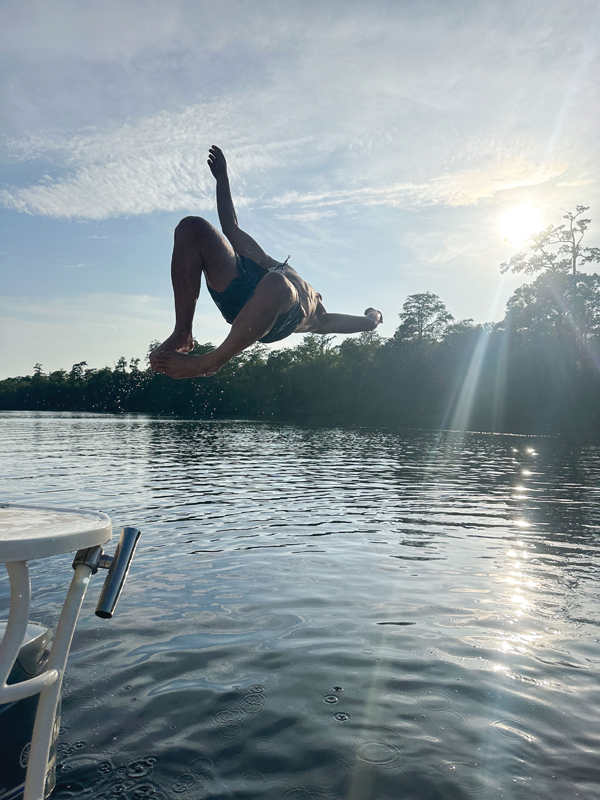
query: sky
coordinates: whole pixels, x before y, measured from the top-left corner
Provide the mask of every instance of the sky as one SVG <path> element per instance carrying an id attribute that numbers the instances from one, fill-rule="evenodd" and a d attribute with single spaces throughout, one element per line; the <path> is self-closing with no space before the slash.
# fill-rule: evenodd
<path id="1" fill-rule="evenodd" d="M 120 356 L 145 358 L 150 341 L 168 337 L 173 323 L 169 267 L 173 228 L 184 215 L 200 215 L 217 225 L 214 182 L 206 164 L 208 147 L 217 143 L 226 154 L 239 222 L 273 258 L 289 261 L 322 294 L 328 311 L 361 314 L 368 305 L 381 309 L 385 321 L 378 332 L 391 337 L 407 295 L 430 290 L 440 296 L 456 319 L 501 320 L 507 299 L 525 277 L 501 274 L 498 266 L 522 246 L 500 222 L 514 207 L 525 207 L 545 225 L 562 222 L 563 209 L 590 205 L 589 244 L 600 245 L 599 136 L 600 0 L 397 0 L 384 2 L 336 0 L 3 0 L 0 8 L 0 378 L 31 374 L 37 362 L 48 372 L 84 361 L 91 367 L 113 366 Z M 204 289 L 198 302 L 194 334 L 198 341 L 219 343 L 229 331 Z"/>

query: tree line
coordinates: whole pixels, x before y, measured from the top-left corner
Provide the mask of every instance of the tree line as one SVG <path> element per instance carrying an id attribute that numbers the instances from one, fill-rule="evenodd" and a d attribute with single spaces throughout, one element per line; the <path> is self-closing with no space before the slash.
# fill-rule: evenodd
<path id="1" fill-rule="evenodd" d="M 531 237 L 528 249 L 514 256 L 500 268 L 537 276 L 516 290 L 508 302 L 504 319 L 498 323 L 476 324 L 470 319 L 456 321 L 439 297 L 429 292 L 411 295 L 405 300 L 394 335 L 386 339 L 374 332 L 336 342 L 335 337 L 306 334 L 297 346 L 273 351 L 259 343 L 234 359 L 212 378 L 175 381 L 152 371 L 138 359 L 119 359 L 114 368 L 90 369 L 85 361 L 47 375 L 37 363 L 32 375 L 0 380 L 0 409 L 85 411 L 118 413 L 133 412 L 206 418 L 231 417 L 289 420 L 351 421 L 364 423 L 530 433 L 580 432 L 600 434 L 600 275 L 583 269 L 600 261 L 600 248 L 582 246 L 590 220 L 583 217 L 588 208 L 578 205 L 575 212 L 565 212 L 565 224 L 549 227 Z M 213 344 L 196 344 L 195 353 L 208 352 Z"/>

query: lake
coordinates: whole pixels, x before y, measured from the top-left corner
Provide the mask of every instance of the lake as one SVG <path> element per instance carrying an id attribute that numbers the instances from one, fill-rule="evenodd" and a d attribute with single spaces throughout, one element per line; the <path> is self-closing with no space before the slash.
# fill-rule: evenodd
<path id="1" fill-rule="evenodd" d="M 1 500 L 104 510 L 117 529 L 131 523 L 144 533 L 115 616 L 108 622 L 93 616 L 103 576 L 93 579 L 76 630 L 65 681 L 55 800 L 90 797 L 99 800 L 199 798 L 275 800 L 413 800 L 597 798 L 600 779 L 600 587 L 600 446 L 542 437 L 349 427 L 311 427 L 244 421 L 191 421 L 134 416 L 4 412 L 0 414 Z M 55 625 L 71 575 L 70 556 L 31 562 L 34 620 Z M 0 613 L 6 615 L 9 593 L 6 573 L 0 576 Z"/>

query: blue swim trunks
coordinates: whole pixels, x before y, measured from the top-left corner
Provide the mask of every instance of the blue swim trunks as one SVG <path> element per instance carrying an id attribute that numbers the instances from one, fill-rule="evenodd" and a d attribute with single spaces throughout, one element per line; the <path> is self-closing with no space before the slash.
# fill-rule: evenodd
<path id="1" fill-rule="evenodd" d="M 208 285 L 209 293 L 226 321 L 232 324 L 242 308 L 253 295 L 257 284 L 268 271 L 249 258 L 236 254 L 240 275 L 222 292 L 215 291 Z M 270 331 L 258 341 L 265 343 L 269 343 L 281 340 L 292 334 L 298 327 L 304 318 L 304 312 L 298 299 L 290 310 L 279 315 Z"/>

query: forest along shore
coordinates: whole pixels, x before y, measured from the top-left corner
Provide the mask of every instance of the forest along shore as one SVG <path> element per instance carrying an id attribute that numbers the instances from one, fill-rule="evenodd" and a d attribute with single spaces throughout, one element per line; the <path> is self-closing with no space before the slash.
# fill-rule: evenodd
<path id="1" fill-rule="evenodd" d="M 41 364 L 36 364 L 32 375 L 0 380 L 0 409 L 109 412 L 140 412 L 204 418 L 235 417 L 299 420 L 314 418 L 505 432 L 544 433 L 573 432 L 600 433 L 600 275 L 592 274 L 571 275 L 544 273 L 533 282 L 518 289 L 508 303 L 505 319 L 495 324 L 475 325 L 471 319 L 456 321 L 438 296 L 428 292 L 407 297 L 394 335 L 386 339 L 373 332 L 335 342 L 335 338 L 308 334 L 295 346 L 273 351 L 259 344 L 235 358 L 213 377 L 176 381 L 140 366 L 140 359 L 119 359 L 114 368 L 90 369 L 85 361 L 45 375 Z M 196 346 L 194 352 L 202 353 L 214 348 L 211 343 Z"/>

